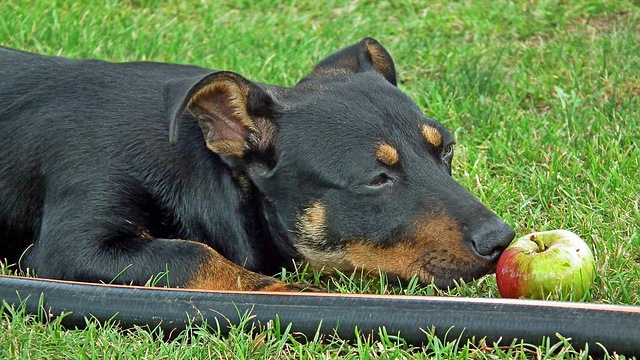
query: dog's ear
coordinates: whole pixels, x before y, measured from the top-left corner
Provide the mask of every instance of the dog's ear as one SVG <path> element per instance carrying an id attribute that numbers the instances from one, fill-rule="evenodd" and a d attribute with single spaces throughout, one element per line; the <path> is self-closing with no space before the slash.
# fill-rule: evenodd
<path id="1" fill-rule="evenodd" d="M 272 148 L 275 136 L 275 126 L 272 121 L 275 104 L 273 99 L 259 87 L 238 74 L 230 72 L 215 72 L 204 77 L 168 84 L 165 88 L 165 104 L 170 123 L 170 142 L 174 144 L 177 140 L 179 120 L 188 115 L 193 116 L 198 122 L 202 131 L 206 145 L 211 151 L 231 160 L 242 158 L 250 152 L 264 153 Z"/>
<path id="2" fill-rule="evenodd" d="M 373 38 L 365 38 L 359 42 L 343 49 L 323 59 L 314 69 L 312 73 L 300 82 L 316 77 L 327 76 L 331 76 L 368 71 L 376 71 L 382 75 L 393 85 L 397 87 L 397 82 L 395 66 L 392 58 L 385 48 Z"/>

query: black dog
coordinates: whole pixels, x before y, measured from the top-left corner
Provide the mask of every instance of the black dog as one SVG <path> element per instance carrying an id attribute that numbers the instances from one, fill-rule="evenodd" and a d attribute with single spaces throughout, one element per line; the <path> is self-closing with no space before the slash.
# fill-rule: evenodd
<path id="1" fill-rule="evenodd" d="M 0 258 L 34 270 L 38 276 L 81 281 L 141 284 L 164 272 L 160 285 L 190 288 L 281 291 L 302 289 L 302 285 L 286 285 L 267 276 L 296 259 L 324 269 L 384 271 L 405 280 L 416 274 L 421 281 L 447 287 L 454 279 L 473 279 L 492 271 L 499 256 L 515 232 L 451 178 L 452 136 L 441 124 L 424 116 L 416 104 L 397 88 L 395 66 L 386 49 L 369 37 L 322 60 L 311 74 L 291 88 L 254 83 L 235 73 L 162 63 L 120 63 L 45 57 L 0 47 Z"/>

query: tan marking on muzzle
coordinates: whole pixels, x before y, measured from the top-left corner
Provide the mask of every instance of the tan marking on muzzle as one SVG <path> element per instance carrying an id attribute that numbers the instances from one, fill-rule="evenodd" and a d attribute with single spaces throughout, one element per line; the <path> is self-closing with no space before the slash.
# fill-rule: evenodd
<path id="1" fill-rule="evenodd" d="M 395 165 L 399 161 L 399 157 L 398 152 L 396 148 L 386 143 L 380 143 L 377 147 L 375 153 L 376 158 L 384 164 L 391 166 Z"/>
<path id="2" fill-rule="evenodd" d="M 298 233 L 298 241 L 294 246 L 311 266 L 321 269 L 326 269 L 330 272 L 334 268 L 341 269 L 345 269 L 344 256 L 344 250 L 340 249 L 326 249 L 326 211 L 325 207 L 320 201 L 316 201 L 302 211 L 297 217 L 296 226 Z"/>
<path id="3" fill-rule="evenodd" d="M 428 143 L 435 147 L 438 147 L 442 145 L 442 135 L 440 131 L 436 128 L 434 126 L 428 125 L 423 125 L 421 129 L 423 137 L 427 140 Z"/>
<path id="4" fill-rule="evenodd" d="M 324 238 L 326 223 L 326 211 L 324 206 L 319 200 L 303 210 L 301 214 L 298 218 L 297 224 L 300 238 L 305 240 L 309 240 L 313 242 L 317 242 Z"/>
<path id="5" fill-rule="evenodd" d="M 394 274 L 406 280 L 416 275 L 422 283 L 430 283 L 434 278 L 438 278 L 443 269 L 453 269 L 450 280 L 455 279 L 458 267 L 460 273 L 464 273 L 467 266 L 473 266 L 473 256 L 463 243 L 463 235 L 459 229 L 457 224 L 453 219 L 443 216 L 430 220 L 426 220 L 416 224 L 414 232 L 406 239 L 389 246 L 377 245 L 367 241 L 354 242 L 346 245 L 345 259 L 355 268 L 361 268 L 374 272 L 380 271 Z"/>

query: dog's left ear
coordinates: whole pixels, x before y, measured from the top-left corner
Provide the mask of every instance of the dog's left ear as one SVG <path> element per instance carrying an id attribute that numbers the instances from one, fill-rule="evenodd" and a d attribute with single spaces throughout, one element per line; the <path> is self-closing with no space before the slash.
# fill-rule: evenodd
<path id="1" fill-rule="evenodd" d="M 204 77 L 168 84 L 165 88 L 165 104 L 170 123 L 170 142 L 174 144 L 177 140 L 179 120 L 188 114 L 192 115 L 198 122 L 202 131 L 206 145 L 211 151 L 218 154 L 227 160 L 234 161 L 244 157 L 251 152 L 263 153 L 272 148 L 275 136 L 275 126 L 272 122 L 275 104 L 273 99 L 259 87 L 243 77 L 232 72 L 223 71 L 210 74 Z"/>
<path id="2" fill-rule="evenodd" d="M 378 42 L 372 38 L 365 38 L 359 42 L 343 49 L 329 56 L 321 61 L 314 69 L 312 73 L 300 82 L 316 77 L 341 75 L 351 73 L 357 73 L 367 71 L 375 71 L 379 73 L 393 85 L 397 87 L 397 77 L 394 62 L 387 50 Z"/>

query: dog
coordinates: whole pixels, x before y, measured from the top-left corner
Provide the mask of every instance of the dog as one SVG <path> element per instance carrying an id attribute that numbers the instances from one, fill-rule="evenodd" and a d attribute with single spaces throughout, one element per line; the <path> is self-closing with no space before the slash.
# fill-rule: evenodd
<path id="1" fill-rule="evenodd" d="M 236 73 L 183 65 L 148 62 L 117 63 L 43 56 L 0 47 L 0 258 L 33 271 L 40 277 L 77 281 L 142 285 L 155 278 L 154 285 L 205 290 L 248 291 L 302 291 L 308 285 L 279 282 L 272 275 L 298 261 L 323 270 L 382 272 L 397 279 L 417 279 L 444 288 L 460 279 L 468 281 L 494 271 L 498 257 L 514 237 L 514 231 L 451 177 L 454 137 L 440 123 L 423 115 L 419 107 L 397 87 L 396 67 L 387 50 L 373 38 L 366 38 L 321 60 L 309 75 L 290 88 L 253 82 Z"/>

